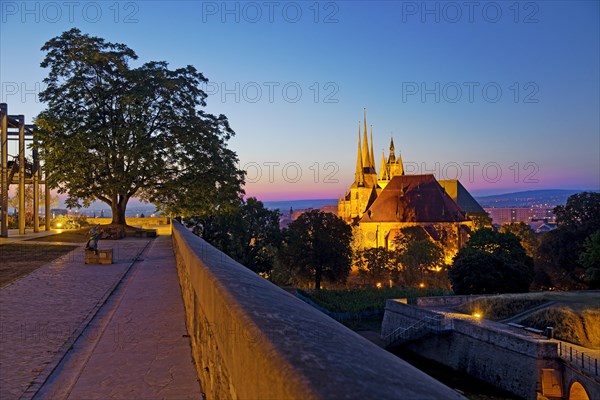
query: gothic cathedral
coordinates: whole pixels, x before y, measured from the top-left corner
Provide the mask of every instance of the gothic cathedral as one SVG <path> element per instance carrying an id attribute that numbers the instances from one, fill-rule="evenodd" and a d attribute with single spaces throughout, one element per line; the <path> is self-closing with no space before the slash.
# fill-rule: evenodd
<path id="1" fill-rule="evenodd" d="M 365 111 L 362 136 L 359 122 L 358 135 L 358 145 L 355 178 L 348 192 L 338 202 L 338 216 L 354 227 L 355 246 L 359 249 L 377 247 L 394 248 L 394 240 L 403 227 L 418 226 L 433 240 L 441 245 L 448 261 L 466 241 L 472 228 L 472 221 L 468 218 L 469 213 L 483 213 L 483 209 L 458 180 L 438 180 L 431 174 L 405 174 L 401 154 L 396 157 L 393 137 L 390 142 L 390 151 L 388 157 L 382 156 L 379 175 L 377 172 L 374 159 L 372 128 L 370 134 L 370 143 L 367 134 L 366 110 Z"/>

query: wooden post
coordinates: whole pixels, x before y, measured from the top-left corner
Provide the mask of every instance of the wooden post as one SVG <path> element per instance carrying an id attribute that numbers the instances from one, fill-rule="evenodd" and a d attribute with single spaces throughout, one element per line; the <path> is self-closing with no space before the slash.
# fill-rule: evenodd
<path id="1" fill-rule="evenodd" d="M 0 200 L 1 216 L 0 220 L 0 237 L 8 237 L 8 189 L 9 185 L 8 180 L 8 145 L 7 147 L 8 139 L 8 134 L 7 130 L 8 124 L 8 117 L 7 104 L 3 102 L 0 106 L 0 123 L 1 137 L 0 141 L 1 169 L 1 175 L 0 179 L 1 183 L 0 194 L 1 199 Z"/>
<path id="2" fill-rule="evenodd" d="M 33 191 L 33 218 L 34 226 L 33 228 L 35 233 L 39 232 L 39 172 L 39 168 L 38 151 L 34 147 L 33 152 L 33 169 L 32 173 Z M 33 140 L 35 146 L 35 136 Z"/>
<path id="3" fill-rule="evenodd" d="M 45 229 L 46 231 L 50 231 L 50 221 L 51 217 L 50 206 L 50 189 L 49 185 L 48 172 L 46 166 L 45 166 L 44 170 L 45 202 Z"/>
<path id="4" fill-rule="evenodd" d="M 24 132 L 25 124 L 25 119 L 24 115 L 18 115 L 19 123 L 19 196 L 18 217 L 19 235 L 25 235 L 25 214 L 26 216 L 25 207 L 25 136 Z"/>

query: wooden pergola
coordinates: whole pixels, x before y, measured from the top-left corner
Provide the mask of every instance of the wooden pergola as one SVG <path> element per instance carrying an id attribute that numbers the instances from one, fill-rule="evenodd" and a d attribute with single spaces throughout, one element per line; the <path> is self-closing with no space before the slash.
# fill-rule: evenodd
<path id="1" fill-rule="evenodd" d="M 33 210 L 34 232 L 39 232 L 39 195 L 40 185 L 44 185 L 45 195 L 44 209 L 45 213 L 45 230 L 50 230 L 50 190 L 46 180 L 47 172 L 41 168 L 38 151 L 33 147 L 31 161 L 25 157 L 26 149 L 26 142 L 36 143 L 35 130 L 35 125 L 25 124 L 25 115 L 9 115 L 7 103 L 0 103 L 0 128 L 1 140 L 0 153 L 1 161 L 0 192 L 1 196 L 0 203 L 0 237 L 8 237 L 8 195 L 10 184 L 19 184 L 18 223 L 19 235 L 25 235 L 25 184 L 33 184 Z M 18 154 L 9 161 L 8 146 L 8 140 L 18 141 Z"/>

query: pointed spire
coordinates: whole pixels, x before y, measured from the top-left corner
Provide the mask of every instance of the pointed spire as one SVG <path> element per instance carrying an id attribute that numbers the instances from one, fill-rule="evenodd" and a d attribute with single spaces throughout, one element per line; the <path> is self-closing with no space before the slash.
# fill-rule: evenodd
<path id="1" fill-rule="evenodd" d="M 390 146 L 390 152 L 388 160 L 388 164 L 389 162 L 391 164 L 396 162 L 395 151 L 394 143 L 393 140 L 393 136 L 391 137 Z"/>
<path id="2" fill-rule="evenodd" d="M 371 124 L 370 137 L 370 161 L 371 165 L 373 168 L 373 172 L 376 173 L 376 166 L 374 158 L 373 136 L 372 130 L 372 126 Z"/>
<path id="3" fill-rule="evenodd" d="M 360 122 L 359 120 L 358 127 L 358 145 L 357 160 L 355 178 L 355 182 L 360 185 L 363 184 L 364 179 L 363 174 L 363 156 L 361 150 L 360 126 Z"/>
<path id="4" fill-rule="evenodd" d="M 397 161 L 398 166 L 399 164 L 398 170 L 400 175 L 405 175 L 403 167 L 403 163 L 402 159 L 401 152 L 399 152 L 398 160 Z"/>
<path id="5" fill-rule="evenodd" d="M 370 158 L 370 154 L 368 138 L 367 133 L 366 112 L 366 108 L 364 108 L 364 118 L 363 141 L 362 146 L 363 166 L 364 168 L 370 170 L 371 165 Z"/>
<path id="6" fill-rule="evenodd" d="M 389 178 L 388 169 L 386 164 L 385 155 L 383 151 L 382 152 L 381 166 L 380 175 L 380 180 L 389 180 Z"/>

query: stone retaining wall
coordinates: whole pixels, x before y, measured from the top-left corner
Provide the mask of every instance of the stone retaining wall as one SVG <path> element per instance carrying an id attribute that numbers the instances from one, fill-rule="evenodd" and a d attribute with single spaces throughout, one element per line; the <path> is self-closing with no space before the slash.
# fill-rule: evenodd
<path id="1" fill-rule="evenodd" d="M 543 368 L 561 370 L 561 365 L 557 358 L 557 343 L 545 340 L 525 337 L 481 324 L 475 321 L 459 319 L 452 319 L 453 329 L 451 334 L 440 335 L 430 334 L 421 339 L 404 344 L 406 348 L 426 358 L 437 361 L 454 369 L 462 371 L 526 399 L 537 399 L 536 391 L 541 389 L 541 374 Z M 394 300 L 388 300 L 382 327 L 382 337 L 400 327 L 408 327 L 423 318 L 438 314 L 434 311 L 403 304 Z"/>
<path id="2" fill-rule="evenodd" d="M 244 267 L 191 233 L 180 224 L 173 222 L 173 238 L 181 287 L 186 309 L 186 322 L 191 339 L 193 355 L 203 391 L 208 399 L 461 399 L 459 394 L 367 340 Z"/>

